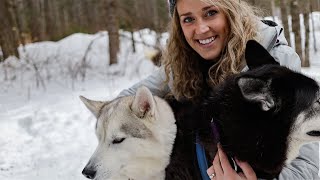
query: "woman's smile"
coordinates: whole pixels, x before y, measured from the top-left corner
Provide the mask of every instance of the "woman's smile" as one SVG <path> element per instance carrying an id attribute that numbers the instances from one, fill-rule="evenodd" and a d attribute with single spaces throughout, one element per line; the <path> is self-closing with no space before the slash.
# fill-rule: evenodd
<path id="1" fill-rule="evenodd" d="M 214 44 L 215 40 L 216 40 L 217 36 L 213 36 L 205 39 L 201 39 L 197 40 L 201 46 L 206 47 L 206 48 L 209 47 Z"/>

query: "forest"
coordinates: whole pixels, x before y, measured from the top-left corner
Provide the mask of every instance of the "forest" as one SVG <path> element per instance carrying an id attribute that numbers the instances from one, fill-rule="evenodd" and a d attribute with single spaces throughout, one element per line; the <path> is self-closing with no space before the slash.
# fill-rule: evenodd
<path id="1" fill-rule="evenodd" d="M 79 98 L 80 95 L 95 100 L 109 101 L 117 97 L 123 89 L 127 89 L 159 69 L 150 59 L 154 52 L 160 52 L 166 44 L 168 37 L 167 29 L 170 18 L 167 5 L 167 0 L 0 0 L 0 133 L 0 180 L 87 180 L 81 173 L 98 144 L 95 132 L 96 124 L 96 119 L 86 108 Z M 320 0 L 246 0 L 261 10 L 261 19 L 273 20 L 284 27 L 286 37 L 291 46 L 295 48 L 303 61 L 302 73 L 320 81 Z"/>
<path id="2" fill-rule="evenodd" d="M 0 47 L 2 51 L 0 54 L 0 62 L 5 60 L 8 56 L 13 55 L 19 58 L 17 47 L 22 46 L 29 43 L 43 41 L 56 41 L 76 32 L 91 33 L 95 33 L 101 31 L 107 31 L 110 38 L 109 45 L 110 60 L 110 64 L 117 63 L 117 54 L 119 50 L 119 29 L 132 32 L 147 28 L 153 30 L 158 33 L 165 32 L 170 18 L 166 0 L 65 0 L 0 0 Z M 296 50 L 302 59 L 302 66 L 308 66 L 308 60 L 309 36 L 312 36 L 311 27 L 314 21 L 320 21 L 311 17 L 312 22 L 304 21 L 304 26 L 300 27 L 299 18 L 308 19 L 312 12 L 320 10 L 320 0 L 246 0 L 263 11 L 262 16 L 279 17 L 283 23 L 287 39 L 290 39 L 289 32 L 289 23 L 292 23 L 292 32 L 294 36 L 296 46 Z M 305 44 L 300 43 L 302 36 L 306 37 Z M 304 36 L 301 32 L 305 32 Z M 135 42 L 132 42 L 133 47 Z M 159 49 L 159 47 L 154 48 Z"/>

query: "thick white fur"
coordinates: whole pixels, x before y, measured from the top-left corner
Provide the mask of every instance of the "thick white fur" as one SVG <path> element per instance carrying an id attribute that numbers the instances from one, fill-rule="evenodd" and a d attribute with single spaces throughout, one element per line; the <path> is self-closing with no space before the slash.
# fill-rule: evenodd
<path id="1" fill-rule="evenodd" d="M 126 180 L 130 179 L 141 180 L 163 180 L 165 177 L 165 169 L 169 162 L 172 149 L 177 129 L 176 128 L 174 116 L 170 106 L 162 99 L 151 95 L 151 93 L 147 88 L 143 87 L 138 90 L 136 97 L 130 96 L 117 99 L 104 105 L 99 116 L 98 116 L 96 133 L 99 140 L 99 144 L 86 167 L 92 167 L 97 171 L 95 180 L 105 180 L 109 179 L 116 180 Z M 90 109 L 100 107 L 95 105 L 89 106 L 87 104 L 94 104 L 94 101 L 87 100 L 86 105 L 92 112 L 97 112 L 100 110 Z M 138 131 L 137 128 L 144 129 L 141 133 L 140 138 L 130 136 L 133 132 Z M 117 139 L 125 138 L 124 142 L 117 144 L 112 144 L 113 140 Z M 121 128 L 124 124 L 134 125 L 125 131 Z"/>
<path id="2" fill-rule="evenodd" d="M 320 138 L 307 135 L 307 132 L 309 132 L 313 130 L 317 130 L 320 131 L 320 115 L 317 111 L 314 117 L 313 115 L 310 119 L 306 119 L 306 113 L 309 113 L 307 112 L 302 112 L 297 118 L 294 124 L 289 137 L 288 145 L 287 158 L 286 163 L 289 164 L 292 160 L 296 158 L 299 152 L 300 147 L 305 143 L 316 142 L 320 140 Z M 319 111 L 320 109 L 320 104 L 318 103 L 314 103 L 312 108 L 315 110 Z"/>

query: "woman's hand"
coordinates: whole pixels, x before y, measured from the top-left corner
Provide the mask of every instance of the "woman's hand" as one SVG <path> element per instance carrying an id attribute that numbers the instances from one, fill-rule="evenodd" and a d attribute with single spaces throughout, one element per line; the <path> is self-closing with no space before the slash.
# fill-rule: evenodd
<path id="1" fill-rule="evenodd" d="M 240 162 L 240 161 L 236 159 L 236 161 L 237 165 L 241 168 L 243 172 L 238 173 L 234 170 L 230 164 L 226 154 L 225 154 L 221 148 L 220 144 L 218 144 L 218 151 L 213 161 L 213 165 L 212 166 L 208 168 L 207 172 L 210 178 L 210 179 L 219 180 L 257 180 L 256 174 L 255 173 L 251 166 L 246 162 Z"/>

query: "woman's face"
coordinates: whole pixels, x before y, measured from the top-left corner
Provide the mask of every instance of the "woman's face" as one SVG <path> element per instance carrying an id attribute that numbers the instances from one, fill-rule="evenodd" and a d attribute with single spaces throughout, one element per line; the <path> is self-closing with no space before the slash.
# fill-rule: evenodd
<path id="1" fill-rule="evenodd" d="M 177 10 L 179 15 L 180 23 L 182 29 L 186 40 L 191 47 L 203 58 L 207 60 L 217 60 L 225 46 L 226 46 L 226 42 L 229 31 L 229 27 L 226 16 L 216 7 L 205 3 L 199 0 L 177 0 Z"/>

